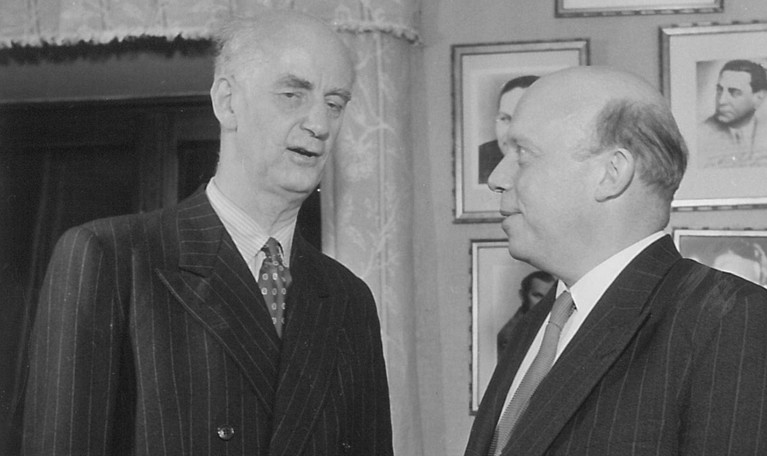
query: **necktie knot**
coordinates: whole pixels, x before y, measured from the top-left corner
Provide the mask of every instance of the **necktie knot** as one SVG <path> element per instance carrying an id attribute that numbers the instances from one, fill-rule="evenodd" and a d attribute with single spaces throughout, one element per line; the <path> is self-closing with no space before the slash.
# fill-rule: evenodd
<path id="1" fill-rule="evenodd" d="M 270 237 L 264 245 L 261 250 L 265 253 L 265 260 L 273 263 L 277 263 L 284 264 L 282 255 L 282 251 L 280 243 L 274 237 Z"/>
<path id="2" fill-rule="evenodd" d="M 574 311 L 574 303 L 569 292 L 565 291 L 556 299 L 551 311 L 549 323 L 554 325 L 561 331 L 564 325 Z"/>

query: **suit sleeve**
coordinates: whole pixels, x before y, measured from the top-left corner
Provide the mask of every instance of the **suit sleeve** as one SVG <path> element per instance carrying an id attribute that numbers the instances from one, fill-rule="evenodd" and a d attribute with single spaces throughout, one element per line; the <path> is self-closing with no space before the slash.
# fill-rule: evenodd
<path id="1" fill-rule="evenodd" d="M 720 305 L 710 311 L 715 314 L 711 320 L 720 322 L 700 336 L 705 338 L 693 358 L 690 368 L 690 397 L 680 402 L 689 408 L 689 413 L 683 413 L 682 432 L 680 436 L 680 454 L 691 455 L 709 454 L 726 455 L 758 455 L 767 452 L 767 294 L 760 288 L 749 284 L 740 289 L 730 298 L 722 298 Z"/>
<path id="2" fill-rule="evenodd" d="M 63 235 L 55 249 L 42 287 L 30 345 L 30 369 L 25 402 L 23 447 L 25 455 L 110 455 L 109 444 L 111 437 L 120 362 L 121 319 L 116 296 L 114 255 L 86 228 L 74 228 Z"/>

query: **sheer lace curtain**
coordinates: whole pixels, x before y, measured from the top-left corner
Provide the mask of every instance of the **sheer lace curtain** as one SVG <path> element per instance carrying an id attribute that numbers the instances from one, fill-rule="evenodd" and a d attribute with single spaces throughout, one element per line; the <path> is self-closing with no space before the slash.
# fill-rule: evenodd
<path id="1" fill-rule="evenodd" d="M 411 48 L 420 41 L 415 25 L 420 0 L 1 0 L 0 5 L 0 47 L 77 44 L 81 42 L 104 43 L 142 37 L 157 37 L 194 39 L 207 37 L 212 24 L 219 15 L 228 13 L 249 14 L 253 7 L 289 8 L 309 12 L 333 24 L 357 56 L 358 80 L 335 156 L 322 187 L 324 245 L 327 252 L 349 266 L 369 284 L 377 300 L 389 372 L 396 454 L 409 456 L 423 454 L 416 359 L 412 232 L 413 197 L 409 129 L 409 77 Z"/>

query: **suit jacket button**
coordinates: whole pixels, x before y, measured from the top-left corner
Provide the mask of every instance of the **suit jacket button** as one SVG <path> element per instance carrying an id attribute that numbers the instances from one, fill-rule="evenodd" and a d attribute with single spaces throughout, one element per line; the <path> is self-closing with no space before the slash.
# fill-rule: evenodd
<path id="1" fill-rule="evenodd" d="M 227 424 L 223 424 L 225 425 L 220 425 L 217 429 L 217 434 L 219 438 L 225 441 L 229 441 L 234 437 L 235 431 L 233 427 Z"/>
<path id="2" fill-rule="evenodd" d="M 341 448 L 344 454 L 349 454 L 352 448 L 351 444 L 345 441 L 340 444 Z"/>

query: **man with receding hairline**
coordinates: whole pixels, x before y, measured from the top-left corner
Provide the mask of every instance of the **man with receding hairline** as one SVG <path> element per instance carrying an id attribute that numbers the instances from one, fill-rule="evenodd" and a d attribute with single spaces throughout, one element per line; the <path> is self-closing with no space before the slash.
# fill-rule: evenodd
<path id="1" fill-rule="evenodd" d="M 24 449 L 26 455 L 254 455 L 259 456 L 392 455 L 388 388 L 376 307 L 370 289 L 354 274 L 307 243 L 295 228 L 300 205 L 318 186 L 350 100 L 355 74 L 350 54 L 336 34 L 321 21 L 292 11 L 264 11 L 256 18 L 234 18 L 217 31 L 218 50 L 210 99 L 221 128 L 219 163 L 214 177 L 204 188 L 176 206 L 149 213 L 99 220 L 68 230 L 57 245 L 43 287 L 30 349 L 30 371 L 25 410 Z"/>
<path id="2" fill-rule="evenodd" d="M 767 290 L 740 278 L 682 258 L 668 235 L 662 233 L 669 219 L 671 201 L 686 168 L 687 150 L 666 101 L 658 91 L 636 75 L 604 67 L 574 67 L 542 77 L 528 89 L 518 104 L 506 138 L 512 146 L 488 179 L 490 188 L 501 194 L 500 209 L 511 255 L 555 276 L 559 282 L 546 297 L 525 316 L 496 369 L 481 402 L 465 452 L 466 456 L 510 455 L 760 455 L 767 446 L 767 331 Z"/>

